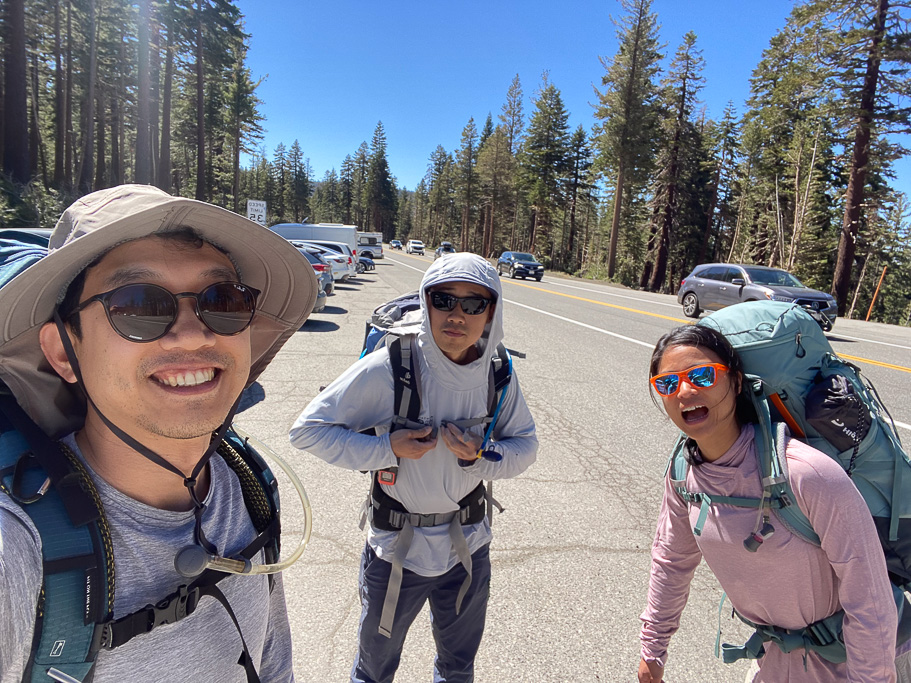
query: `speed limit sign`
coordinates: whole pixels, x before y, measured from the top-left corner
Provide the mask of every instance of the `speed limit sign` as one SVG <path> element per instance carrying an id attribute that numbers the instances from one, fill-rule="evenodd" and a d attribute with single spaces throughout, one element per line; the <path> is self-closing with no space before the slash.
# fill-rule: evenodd
<path id="1" fill-rule="evenodd" d="M 252 221 L 266 227 L 266 217 L 267 205 L 266 201 L 254 200 L 247 200 L 247 218 Z"/>

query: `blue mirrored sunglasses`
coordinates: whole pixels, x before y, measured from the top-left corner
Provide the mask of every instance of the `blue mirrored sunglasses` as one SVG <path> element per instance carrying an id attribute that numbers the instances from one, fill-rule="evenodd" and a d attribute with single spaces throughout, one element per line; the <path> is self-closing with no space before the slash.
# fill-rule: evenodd
<path id="1" fill-rule="evenodd" d="M 728 367 L 719 363 L 714 363 L 695 366 L 683 372 L 663 373 L 650 378 L 650 382 L 659 395 L 669 397 L 675 395 L 679 390 L 682 381 L 686 381 L 690 385 L 697 388 L 710 388 L 715 385 L 720 374 L 729 371 Z"/>

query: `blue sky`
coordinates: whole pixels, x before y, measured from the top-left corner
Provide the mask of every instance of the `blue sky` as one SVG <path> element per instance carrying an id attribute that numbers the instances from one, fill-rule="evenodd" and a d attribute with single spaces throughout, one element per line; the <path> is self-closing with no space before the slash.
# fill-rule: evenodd
<path id="1" fill-rule="evenodd" d="M 334 0 L 327 2 L 280 0 L 239 0 L 251 38 L 248 62 L 254 79 L 265 77 L 257 92 L 264 103 L 265 146 L 270 157 L 277 143 L 298 140 L 318 179 L 371 138 L 378 121 L 382 121 L 387 135 L 387 159 L 399 185 L 413 190 L 426 171 L 429 157 L 438 144 L 451 152 L 459 146 L 462 131 L 471 116 L 480 130 L 489 112 L 496 122 L 514 75 L 520 75 L 528 116 L 544 70 L 561 93 L 573 128 L 593 126 L 594 85 L 599 85 L 604 71 L 597 57 L 611 58 L 617 49 L 616 30 L 610 19 L 623 13 L 616 0 L 462 0 L 458 2 L 399 0 Z M 749 92 L 749 77 L 772 36 L 784 25 L 794 0 L 653 0 L 666 55 L 672 56 L 686 31 L 694 31 L 705 60 L 705 86 L 700 96 L 710 117 L 718 118 L 730 99 L 741 115 Z M 907 192 L 901 177 L 895 184 Z M 911 165 L 900 163 L 899 172 Z"/>

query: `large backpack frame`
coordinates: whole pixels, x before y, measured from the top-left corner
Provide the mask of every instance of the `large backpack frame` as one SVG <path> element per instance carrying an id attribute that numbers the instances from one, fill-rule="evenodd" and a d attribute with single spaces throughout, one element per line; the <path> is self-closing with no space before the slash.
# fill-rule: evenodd
<path id="1" fill-rule="evenodd" d="M 901 615 L 905 603 L 903 592 L 911 583 L 911 459 L 903 449 L 892 419 L 872 385 L 863 378 L 859 368 L 838 358 L 816 321 L 800 306 L 776 302 L 746 302 L 711 314 L 697 324 L 721 331 L 736 350 L 745 370 L 743 391 L 749 396 L 757 416 L 756 437 L 763 487 L 762 499 L 711 496 L 686 490 L 686 438 L 682 435 L 672 453 L 668 466 L 676 493 L 690 504 L 701 506 L 693 532 L 699 536 L 710 505 L 723 504 L 757 509 L 757 522 L 752 539 L 744 544 L 754 552 L 761 546 L 764 530 L 771 514 L 806 541 L 818 546 L 821 541 L 804 513 L 798 508 L 790 485 L 785 454 L 787 431 L 836 460 L 848 473 L 869 508 L 881 540 L 902 622 L 898 642 L 907 639 L 908 614 Z M 807 419 L 805 399 L 817 382 L 836 375 L 845 378 L 855 399 L 863 404 L 869 424 L 864 426 L 865 435 L 845 451 L 832 443 Z M 797 632 L 787 633 L 780 629 L 752 624 L 758 631 L 743 648 L 724 645 L 724 661 L 761 656 L 763 642 L 773 641 L 786 652 L 798 647 L 812 649 L 831 661 L 845 661 L 844 643 L 839 639 L 842 612 Z"/>

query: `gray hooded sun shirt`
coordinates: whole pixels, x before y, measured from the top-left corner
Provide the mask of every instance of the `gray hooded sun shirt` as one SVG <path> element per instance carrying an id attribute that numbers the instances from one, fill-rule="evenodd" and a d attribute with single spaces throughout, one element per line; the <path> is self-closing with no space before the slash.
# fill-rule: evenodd
<path id="1" fill-rule="evenodd" d="M 329 463 L 352 470 L 378 470 L 398 465 L 396 483 L 383 489 L 415 514 L 445 513 L 459 509 L 458 502 L 484 480 L 517 477 L 534 462 L 538 445 L 533 421 L 514 371 L 488 448 L 504 456 L 498 463 L 482 458 L 463 468 L 438 433 L 436 446 L 418 460 L 396 458 L 391 447 L 388 432 L 394 416 L 394 385 L 389 353 L 383 347 L 357 361 L 309 404 L 289 432 L 292 444 L 315 455 Z M 421 404 L 420 422 L 438 429 L 442 423 L 487 416 L 491 360 L 503 338 L 502 291 L 497 273 L 487 261 L 473 254 L 459 253 L 436 260 L 426 272 L 420 286 L 422 321 L 413 346 L 417 371 L 420 378 Z M 479 358 L 465 365 L 455 364 L 444 355 L 434 341 L 426 309 L 426 291 L 434 285 L 456 281 L 478 284 L 495 293 L 498 302 L 478 344 Z M 403 566 L 423 576 L 439 576 L 459 563 L 446 526 L 414 528 L 414 537 Z M 369 528 L 368 541 L 378 556 L 391 562 L 399 533 Z M 480 523 L 462 527 L 472 554 L 492 539 L 487 519 Z M 479 425 L 468 430 L 483 438 L 485 426 Z M 358 433 L 375 427 L 378 437 Z"/>

